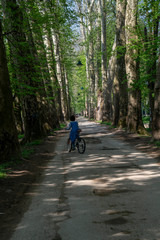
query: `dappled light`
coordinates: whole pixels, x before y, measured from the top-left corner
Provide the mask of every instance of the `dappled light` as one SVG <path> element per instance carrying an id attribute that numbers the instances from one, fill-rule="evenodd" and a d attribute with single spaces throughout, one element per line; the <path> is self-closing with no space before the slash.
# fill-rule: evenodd
<path id="1" fill-rule="evenodd" d="M 56 227 L 49 231 L 51 235 L 54 235 L 56 230 L 61 238 L 68 240 L 75 239 L 75 232 L 78 232 L 78 239 L 85 239 L 85 232 L 87 232 L 87 240 L 97 239 L 107 239 L 123 240 L 134 239 L 151 240 L 150 236 L 157 238 L 159 234 L 150 223 L 151 221 L 155 222 L 160 214 L 156 215 L 158 210 L 160 194 L 159 186 L 160 180 L 160 168 L 157 163 L 151 156 L 139 151 L 122 141 L 118 141 L 113 137 L 114 133 L 105 134 L 104 129 L 100 124 L 92 124 L 92 128 L 88 128 L 88 121 L 81 118 L 79 121 L 83 131 L 81 135 L 85 138 L 86 144 L 86 150 L 84 154 L 80 154 L 76 151 L 67 152 L 66 144 L 67 136 L 61 137 L 57 145 L 55 157 L 51 160 L 45 168 L 45 172 L 43 182 L 38 184 L 34 191 L 28 193 L 28 195 L 33 196 L 32 203 L 28 211 L 13 236 L 12 240 L 16 240 L 22 230 L 25 234 L 27 240 L 31 236 L 27 233 L 39 231 L 42 236 L 46 236 L 46 229 L 51 225 Z M 154 197 L 149 194 L 149 189 L 154 190 Z M 37 226 L 33 229 L 34 222 L 38 222 L 40 228 Z M 150 212 L 151 204 L 153 204 L 152 211 L 152 215 Z M 45 222 L 49 226 L 43 228 Z"/>
<path id="2" fill-rule="evenodd" d="M 160 212 L 159 208 L 160 196 L 159 186 L 160 182 L 160 50 L 160 29 L 159 25 L 160 15 L 159 1 L 151 0 L 61 0 L 0 0 L 1 15 L 0 20 L 0 196 L 0 226 L 0 240 L 133 240 L 160 240 Z"/>
<path id="3" fill-rule="evenodd" d="M 22 171 L 12 171 L 12 174 L 11 172 L 10 177 L 20 177 L 25 175 L 32 174 L 31 172 L 24 170 Z"/>

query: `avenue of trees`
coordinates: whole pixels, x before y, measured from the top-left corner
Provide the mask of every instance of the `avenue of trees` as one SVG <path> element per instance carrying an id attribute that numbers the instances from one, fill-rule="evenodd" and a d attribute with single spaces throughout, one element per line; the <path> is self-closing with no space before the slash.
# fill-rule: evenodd
<path id="1" fill-rule="evenodd" d="M 18 134 L 24 134 L 22 144 L 45 136 L 52 130 L 60 126 L 60 123 L 67 121 L 72 113 L 80 113 L 91 119 L 110 122 L 116 127 L 123 128 L 132 133 L 147 133 L 142 120 L 142 114 L 150 115 L 150 124 L 153 140 L 160 140 L 160 47 L 159 24 L 160 16 L 159 1 L 149 0 L 61 0 L 0 0 L 0 157 L 1 161 L 7 161 L 21 157 L 21 151 L 18 139 Z"/>

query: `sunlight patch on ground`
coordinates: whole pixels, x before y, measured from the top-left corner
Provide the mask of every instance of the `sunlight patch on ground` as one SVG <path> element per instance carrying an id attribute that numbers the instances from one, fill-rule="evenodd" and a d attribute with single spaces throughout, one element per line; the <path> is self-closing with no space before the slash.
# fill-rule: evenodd
<path id="1" fill-rule="evenodd" d="M 22 226 L 18 226 L 17 229 L 18 230 L 24 229 L 28 227 L 27 225 L 20 225 Z"/>
<path id="2" fill-rule="evenodd" d="M 142 168 L 151 168 L 152 167 L 157 168 L 157 170 L 158 172 L 159 167 L 157 167 L 157 163 L 151 163 L 153 164 L 149 164 L 145 165 L 147 164 L 141 165 Z"/>
<path id="3" fill-rule="evenodd" d="M 136 180 L 137 181 L 148 180 L 156 178 L 159 178 L 160 177 L 160 173 L 157 173 L 153 171 L 143 171 L 143 174 L 138 174 L 140 175 L 136 174 L 134 176 L 133 172 L 131 177 L 128 177 L 128 179 L 134 179 L 134 182 Z"/>
<path id="4" fill-rule="evenodd" d="M 81 186 L 95 186 L 96 185 L 94 181 L 94 178 L 93 180 L 87 179 L 84 180 L 80 179 L 82 180 L 68 181 L 67 180 L 67 184 L 70 184 L 70 187 Z"/>
<path id="5" fill-rule="evenodd" d="M 55 187 L 57 185 L 53 183 L 45 183 L 41 185 L 44 185 L 42 186 L 51 187 Z"/>
<path id="6" fill-rule="evenodd" d="M 146 155 L 146 153 L 135 152 L 127 155 L 129 156 L 127 157 L 132 157 L 130 158 L 134 157 L 138 158 L 136 157 L 142 157 L 143 159 Z M 147 159 L 152 159 L 152 157 L 148 155 L 147 154 Z"/>
<path id="7" fill-rule="evenodd" d="M 88 162 L 96 160 L 98 161 L 101 160 L 105 160 L 110 157 L 106 155 L 104 156 L 100 156 L 99 154 L 99 156 L 95 154 L 89 154 L 89 157 L 91 157 L 84 162 Z"/>
<path id="8" fill-rule="evenodd" d="M 121 232 L 114 234 L 113 233 L 113 237 L 123 237 L 127 235 L 130 235 L 131 233 L 132 232 L 123 231 L 125 232 Z"/>
<path id="9" fill-rule="evenodd" d="M 117 183 L 122 182 L 127 180 L 127 179 L 132 181 L 138 185 L 146 185 L 149 180 L 158 178 L 160 177 L 160 173 L 159 172 L 151 171 L 142 171 L 144 172 L 140 171 L 138 174 L 137 169 L 134 173 L 134 171 L 124 174 L 124 172 L 121 174 L 117 174 L 116 177 L 109 178 L 108 181 L 109 184 L 113 184 L 115 185 Z"/>
<path id="10" fill-rule="evenodd" d="M 11 177 L 18 177 L 30 174 L 31 176 L 32 174 L 32 172 L 25 170 L 21 171 L 13 171 L 8 175 Z"/>
<path id="11" fill-rule="evenodd" d="M 38 196 L 43 195 L 39 192 L 27 192 L 29 193 L 25 193 L 25 195 L 30 196 Z"/>
<path id="12" fill-rule="evenodd" d="M 84 162 L 80 161 L 79 162 L 77 161 L 78 162 L 73 162 L 71 165 L 71 167 L 80 166 L 84 166 Z"/>
<path id="13" fill-rule="evenodd" d="M 44 202 L 56 202 L 60 200 L 57 198 L 50 198 L 48 199 L 43 199 Z"/>

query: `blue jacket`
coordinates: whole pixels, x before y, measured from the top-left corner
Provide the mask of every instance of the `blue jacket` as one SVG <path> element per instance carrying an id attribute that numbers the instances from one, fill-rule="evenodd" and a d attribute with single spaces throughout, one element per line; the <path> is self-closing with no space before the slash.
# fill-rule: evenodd
<path id="1" fill-rule="evenodd" d="M 72 144 L 75 140 L 79 135 L 78 131 L 79 129 L 78 122 L 76 121 L 71 121 L 68 127 L 67 126 L 67 130 L 71 129 L 70 133 L 70 137 Z"/>

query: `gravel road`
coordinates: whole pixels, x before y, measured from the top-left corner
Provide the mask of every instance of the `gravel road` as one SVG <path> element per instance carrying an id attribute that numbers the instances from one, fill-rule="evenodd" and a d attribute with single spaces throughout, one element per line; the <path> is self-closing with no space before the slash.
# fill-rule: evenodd
<path id="1" fill-rule="evenodd" d="M 57 143 L 56 154 L 45 169 L 43 181 L 33 191 L 29 193 L 32 197 L 32 201 L 28 210 L 15 230 L 11 240 L 124 240 L 160 240 L 160 167 L 153 158 L 146 154 L 138 151 L 134 148 L 120 140 L 116 140 L 111 132 L 104 127 L 97 123 L 91 122 L 79 116 L 78 120 L 82 133 L 81 135 L 85 138 L 87 146 L 85 154 L 80 154 L 76 151 L 69 153 L 67 151 L 66 145 L 68 134 L 64 134 Z"/>

